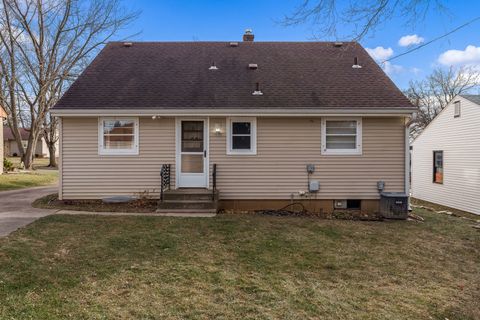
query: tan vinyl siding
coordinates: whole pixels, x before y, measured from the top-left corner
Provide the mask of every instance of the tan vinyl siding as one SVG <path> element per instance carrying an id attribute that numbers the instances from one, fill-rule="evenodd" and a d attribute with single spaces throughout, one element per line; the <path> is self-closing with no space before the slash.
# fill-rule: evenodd
<path id="1" fill-rule="evenodd" d="M 316 165 L 316 171 L 310 178 L 320 180 L 320 190 L 317 199 L 371 199 L 378 198 L 376 182 L 383 179 L 386 183 L 386 191 L 404 191 L 404 127 L 402 118 L 363 118 L 363 155 L 333 156 L 321 155 L 321 118 L 312 119 L 304 118 L 257 118 L 257 155 L 226 155 L 225 118 L 211 118 L 210 123 L 210 162 L 217 164 L 218 177 L 217 182 L 222 199 L 289 199 L 292 193 L 307 189 L 307 180 L 306 165 L 310 163 Z M 214 131 L 217 126 L 222 127 L 223 135 L 215 135 Z"/>
<path id="2" fill-rule="evenodd" d="M 317 199 L 378 199 L 376 182 L 383 179 L 386 183 L 386 191 L 404 191 L 404 133 L 403 118 L 363 118 L 363 154 L 359 156 L 328 156 L 320 154 L 321 137 L 320 118 L 259 118 L 257 120 L 257 155 L 226 155 L 226 143 L 225 118 L 210 118 L 210 165 L 217 163 L 218 177 L 217 184 L 222 199 L 290 199 L 291 194 L 307 188 L 306 164 L 315 163 L 316 171 L 311 178 L 319 180 L 321 186 Z M 172 187 L 175 186 L 174 176 L 175 170 L 175 122 L 173 118 L 163 118 L 157 121 L 142 116 L 139 122 L 140 138 L 140 152 L 138 156 L 98 156 L 98 119 L 93 117 L 87 118 L 71 118 L 65 117 L 62 124 L 63 130 L 63 182 L 63 199 L 100 198 L 111 195 L 130 195 L 141 190 L 158 188 L 160 165 L 164 163 L 172 163 Z M 222 133 L 218 136 L 214 131 L 217 126 L 222 127 Z"/>
<path id="3" fill-rule="evenodd" d="M 63 199 L 72 199 L 101 198 L 116 195 L 130 195 L 145 190 L 159 192 L 160 180 L 160 166 L 165 163 L 170 163 L 174 173 L 175 153 L 175 122 L 173 118 L 165 118 L 154 120 L 144 117 L 139 119 L 139 155 L 133 155 L 120 156 L 116 155 L 102 156 L 98 155 L 98 118 L 94 117 L 84 118 L 72 118 L 64 117 L 62 124 L 63 133 L 62 146 L 62 162 L 63 168 L 62 173 Z M 172 185 L 175 183 L 173 176 Z"/>

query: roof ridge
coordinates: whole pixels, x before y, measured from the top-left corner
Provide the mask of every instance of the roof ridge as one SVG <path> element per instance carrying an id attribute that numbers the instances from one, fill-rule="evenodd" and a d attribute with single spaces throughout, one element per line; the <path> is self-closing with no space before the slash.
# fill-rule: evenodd
<path id="1" fill-rule="evenodd" d="M 257 41 L 247 42 L 239 40 L 232 40 L 210 41 L 133 41 L 110 41 L 106 44 L 122 44 L 126 42 L 137 44 L 187 44 L 210 44 L 208 43 L 217 44 L 222 44 L 234 42 L 249 44 L 268 44 L 272 43 L 283 44 L 332 44 L 336 43 L 351 44 L 358 44 L 358 41 Z"/>

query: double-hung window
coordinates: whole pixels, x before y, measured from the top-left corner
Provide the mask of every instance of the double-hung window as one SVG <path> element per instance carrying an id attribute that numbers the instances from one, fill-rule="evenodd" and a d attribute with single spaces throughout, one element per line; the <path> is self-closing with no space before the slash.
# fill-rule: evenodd
<path id="1" fill-rule="evenodd" d="M 322 118 L 322 147 L 321 145 L 322 154 L 327 155 L 360 155 L 362 152 L 362 125 L 361 118 L 330 118 Z"/>
<path id="2" fill-rule="evenodd" d="M 227 118 L 227 154 L 232 155 L 256 155 L 256 118 L 252 118 L 250 117 L 246 118 L 242 117 L 243 118 Z"/>
<path id="3" fill-rule="evenodd" d="M 443 184 L 444 173 L 443 170 L 443 151 L 433 151 L 433 181 L 434 183 Z"/>
<path id="4" fill-rule="evenodd" d="M 99 155 L 138 155 L 138 118 L 99 118 Z"/>

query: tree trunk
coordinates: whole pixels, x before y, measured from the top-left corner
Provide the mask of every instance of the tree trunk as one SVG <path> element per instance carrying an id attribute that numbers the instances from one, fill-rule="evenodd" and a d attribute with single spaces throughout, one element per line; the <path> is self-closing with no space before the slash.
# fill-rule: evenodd
<path id="1" fill-rule="evenodd" d="M 56 155 L 56 147 L 54 143 L 50 144 L 48 144 L 49 154 L 49 167 L 57 167 Z"/>
<path id="2" fill-rule="evenodd" d="M 35 155 L 35 151 L 38 139 L 39 138 L 34 138 L 39 135 L 31 131 L 31 133 L 29 137 L 27 147 L 24 154 L 22 158 L 22 160 L 24 164 L 24 169 L 27 170 L 32 170 L 33 168 L 33 163 Z"/>
<path id="3" fill-rule="evenodd" d="M 27 170 L 32 170 L 33 168 L 33 163 L 34 155 L 32 145 L 33 144 L 29 143 L 26 148 L 24 153 L 22 157 L 22 161 L 24 165 L 24 169 Z"/>
<path id="4" fill-rule="evenodd" d="M 33 168 L 33 159 L 34 157 L 33 150 L 29 145 L 25 151 L 25 152 L 22 157 L 22 161 L 24 165 L 24 169 L 27 170 L 32 170 Z"/>

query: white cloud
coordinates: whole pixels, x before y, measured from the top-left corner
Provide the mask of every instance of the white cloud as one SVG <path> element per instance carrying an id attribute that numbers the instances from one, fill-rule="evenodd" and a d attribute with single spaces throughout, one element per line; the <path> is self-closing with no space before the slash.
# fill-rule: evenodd
<path id="1" fill-rule="evenodd" d="M 367 47 L 366 50 L 369 54 L 382 68 L 385 72 L 390 75 L 402 72 L 405 70 L 402 66 L 393 64 L 390 61 L 384 61 L 393 56 L 394 52 L 392 48 L 385 48 L 381 46 L 372 49 Z"/>
<path id="2" fill-rule="evenodd" d="M 469 45 L 463 50 L 449 50 L 441 54 L 438 59 L 438 63 L 448 66 L 466 66 L 470 65 L 480 64 L 480 48 L 473 45 Z"/>
<path id="3" fill-rule="evenodd" d="M 413 35 L 406 35 L 400 38 L 398 42 L 399 45 L 403 47 L 407 47 L 413 45 L 417 45 L 423 43 L 425 39 L 415 34 Z"/>
<path id="4" fill-rule="evenodd" d="M 386 61 L 381 64 L 381 65 L 385 73 L 389 74 L 389 75 L 401 73 L 401 72 L 405 71 L 403 66 L 397 65 L 392 63 L 388 61 Z"/>
<path id="5" fill-rule="evenodd" d="M 377 47 L 373 49 L 369 48 L 366 48 L 366 50 L 370 55 L 372 58 L 378 62 L 382 62 L 392 56 L 394 52 L 392 48 L 385 48 L 381 46 Z"/>
<path id="6" fill-rule="evenodd" d="M 423 72 L 423 70 L 419 68 L 413 67 L 409 70 L 415 75 L 418 75 Z"/>

